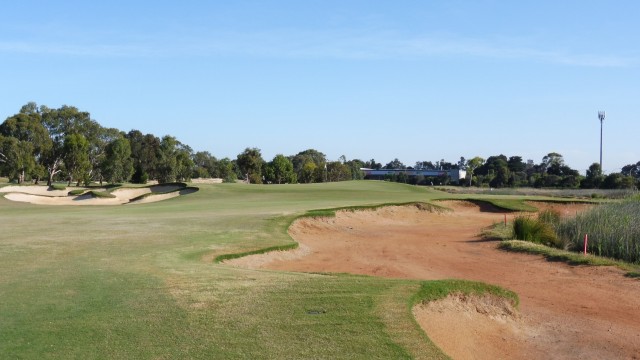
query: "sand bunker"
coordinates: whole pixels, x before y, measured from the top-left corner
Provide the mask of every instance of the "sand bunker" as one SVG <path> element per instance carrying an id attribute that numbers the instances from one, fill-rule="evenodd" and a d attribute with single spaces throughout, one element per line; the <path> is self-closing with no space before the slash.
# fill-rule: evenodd
<path id="1" fill-rule="evenodd" d="M 133 188 L 121 188 L 114 190 L 108 193 L 116 197 L 99 197 L 94 195 L 89 191 L 108 192 L 106 188 L 92 188 L 70 187 L 64 190 L 54 190 L 46 186 L 8 186 L 0 188 L 0 193 L 5 193 L 4 197 L 9 200 L 41 205 L 114 205 L 147 203 L 160 201 L 183 195 L 189 194 L 199 190 L 180 184 L 171 184 L 167 185 L 153 185 L 145 187 Z M 82 195 L 68 195 L 75 190 L 86 190 Z"/>
<path id="2" fill-rule="evenodd" d="M 433 213 L 412 207 L 389 207 L 374 211 L 338 212 L 335 218 L 312 219 L 304 218 L 295 222 L 289 230 L 292 237 L 307 249 L 286 260 L 270 258 L 272 254 L 257 255 L 238 260 L 244 262 L 244 266 L 256 266 L 270 269 L 309 272 L 343 272 L 397 278 L 422 279 L 469 279 L 502 286 L 519 294 L 521 300 L 519 317 L 501 319 L 477 312 L 461 311 L 458 304 L 433 305 L 437 308 L 419 307 L 414 310 L 418 321 L 433 341 L 447 353 L 457 358 L 493 359 L 497 358 L 532 359 L 637 359 L 640 353 L 640 281 L 624 277 L 624 273 L 616 268 L 577 266 L 548 261 L 538 256 L 506 252 L 496 249 L 497 242 L 479 239 L 478 234 L 482 228 L 504 220 L 504 214 L 469 202 L 449 201 L 440 203 L 452 209 L 450 213 Z M 574 214 L 589 205 L 572 204 L 561 207 L 561 211 Z M 515 215 L 507 214 L 510 219 Z"/>

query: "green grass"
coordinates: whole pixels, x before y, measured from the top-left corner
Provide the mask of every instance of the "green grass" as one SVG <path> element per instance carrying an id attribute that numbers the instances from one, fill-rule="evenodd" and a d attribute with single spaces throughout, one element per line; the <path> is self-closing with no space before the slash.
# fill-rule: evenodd
<path id="1" fill-rule="evenodd" d="M 216 358 L 235 359 L 258 358 L 351 358 L 360 359 L 446 358 L 418 327 L 410 312 L 411 304 L 430 298 L 432 292 L 454 291 L 458 285 L 442 285 L 432 288 L 429 282 L 394 280 L 352 275 L 307 274 L 239 269 L 215 263 L 213 259 L 226 254 L 249 253 L 272 248 L 296 246 L 285 230 L 294 218 L 315 209 L 374 207 L 380 204 L 425 203 L 452 195 L 420 187 L 384 182 L 353 182 L 301 185 L 199 184 L 200 192 L 160 202 L 127 206 L 39 206 L 0 199 L 0 354 L 6 358 L 43 359 L 128 358 Z"/>
<path id="2" fill-rule="evenodd" d="M 527 241 L 514 240 L 500 242 L 499 248 L 508 251 L 519 252 L 540 255 L 551 261 L 556 261 L 565 262 L 571 265 L 609 266 L 615 266 L 627 272 L 627 276 L 632 277 L 640 277 L 640 265 L 632 264 L 617 260 L 588 254 L 585 256 L 584 254 L 553 248 L 539 244 L 532 243 Z"/>
<path id="3" fill-rule="evenodd" d="M 572 250 L 581 250 L 585 234 L 589 235 L 588 252 L 629 262 L 640 264 L 640 199 L 636 197 L 628 200 L 602 205 L 579 214 L 574 218 L 563 221 L 557 226 L 558 233 Z"/>
<path id="4" fill-rule="evenodd" d="M 496 286 L 465 280 L 444 280 L 440 281 L 433 281 L 423 282 L 419 291 L 412 297 L 412 304 L 424 303 L 439 300 L 447 297 L 449 294 L 458 293 L 466 295 L 474 295 L 478 296 L 493 295 L 507 299 L 511 302 L 513 306 L 517 308 L 519 304 L 519 298 L 516 293 Z"/>

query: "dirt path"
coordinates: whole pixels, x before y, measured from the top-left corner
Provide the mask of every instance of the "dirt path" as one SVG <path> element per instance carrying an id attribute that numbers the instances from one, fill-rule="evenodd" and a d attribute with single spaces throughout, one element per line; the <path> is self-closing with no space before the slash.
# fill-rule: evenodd
<path id="1" fill-rule="evenodd" d="M 414 312 L 419 322 L 435 343 L 456 359 L 534 358 L 575 359 L 640 359 L 640 281 L 624 277 L 621 271 L 608 267 L 580 267 L 547 261 L 538 256 L 497 251 L 495 242 L 480 240 L 477 235 L 481 228 L 503 220 L 504 215 L 464 202 L 446 202 L 445 206 L 452 208 L 453 212 L 440 214 L 421 211 L 413 207 L 388 207 L 376 211 L 342 212 L 332 219 L 305 219 L 297 221 L 290 229 L 291 236 L 305 246 L 304 250 L 285 259 L 278 260 L 276 255 L 243 258 L 236 263 L 242 266 L 309 272 L 344 272 L 396 278 L 425 279 L 439 279 L 454 278 L 475 280 L 502 286 L 517 292 L 521 299 L 519 316 L 511 316 L 482 312 L 475 302 L 461 302 L 455 296 L 433 305 L 416 307 Z M 584 207 L 574 205 L 561 209 L 567 214 L 574 214 Z"/>

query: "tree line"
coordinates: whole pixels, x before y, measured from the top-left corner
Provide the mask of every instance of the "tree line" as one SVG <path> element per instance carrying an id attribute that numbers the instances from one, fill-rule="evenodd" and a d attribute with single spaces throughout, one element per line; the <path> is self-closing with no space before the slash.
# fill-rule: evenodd
<path id="1" fill-rule="evenodd" d="M 160 137 L 135 130 L 124 132 L 118 129 L 103 127 L 86 112 L 65 105 L 56 109 L 30 102 L 22 107 L 18 113 L 7 118 L 0 126 L 0 174 L 18 183 L 46 181 L 49 186 L 55 181 L 89 185 L 93 182 L 121 183 L 126 182 L 143 183 L 153 180 L 163 183 L 178 181 L 189 181 L 193 178 L 220 178 L 227 182 L 234 182 L 239 179 L 251 183 L 304 183 L 327 182 L 364 179 L 361 168 L 388 169 L 467 170 L 467 177 L 457 184 L 463 186 L 518 187 L 522 186 L 576 188 L 637 188 L 640 178 L 640 162 L 625 166 L 620 173 L 604 175 L 598 163 L 591 164 L 584 177 L 564 163 L 562 155 L 549 152 L 538 165 L 529 160 L 525 162 L 520 156 L 491 156 L 486 159 L 476 157 L 467 160 L 463 156 L 455 163 L 444 161 L 421 161 L 412 166 L 406 166 L 397 158 L 384 165 L 375 161 L 349 160 L 344 156 L 335 161 L 329 161 L 323 153 L 314 149 L 307 149 L 289 157 L 279 153 L 270 161 L 265 161 L 259 148 L 247 148 L 234 159 L 226 158 L 219 159 L 206 151 L 194 152 L 192 148 L 169 135 Z M 445 175 L 435 177 L 407 176 L 401 172 L 388 176 L 387 180 L 419 184 L 450 184 L 451 180 Z"/>

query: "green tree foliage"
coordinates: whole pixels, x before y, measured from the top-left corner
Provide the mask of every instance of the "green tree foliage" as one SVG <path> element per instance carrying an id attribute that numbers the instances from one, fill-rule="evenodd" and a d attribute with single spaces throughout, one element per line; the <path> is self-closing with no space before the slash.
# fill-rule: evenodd
<path id="1" fill-rule="evenodd" d="M 311 160 L 307 160 L 303 165 L 299 172 L 298 176 L 299 180 L 305 183 L 310 183 L 314 182 L 315 176 L 316 172 L 317 174 L 318 166 Z"/>
<path id="2" fill-rule="evenodd" d="M 86 154 L 90 165 L 86 171 L 85 177 L 91 176 L 95 166 L 97 169 L 100 164 L 100 160 L 107 142 L 104 130 L 96 121 L 91 119 L 88 112 L 80 111 L 76 108 L 71 106 L 64 105 L 57 109 L 51 109 L 45 106 L 41 106 L 39 110 L 42 118 L 42 123 L 48 131 L 52 144 L 51 150 L 43 158 L 43 164 L 46 168 L 48 173 L 48 184 L 50 185 L 55 175 L 60 173 L 63 163 L 63 159 L 68 156 L 64 153 L 64 142 L 67 135 L 72 134 L 79 134 L 83 136 L 87 143 Z M 65 166 L 69 167 L 66 163 Z"/>
<path id="3" fill-rule="evenodd" d="M 401 161 L 396 158 L 394 160 L 386 164 L 383 168 L 384 169 L 406 169 L 406 167 Z"/>
<path id="4" fill-rule="evenodd" d="M 327 162 L 327 180 L 330 182 L 344 181 L 352 179 L 352 173 L 350 167 L 340 161 L 336 161 L 332 162 Z"/>
<path id="5" fill-rule="evenodd" d="M 35 178 L 37 182 L 42 175 L 42 162 L 52 146 L 52 142 L 47 129 L 43 126 L 40 111 L 35 103 L 29 103 L 22 107 L 19 113 L 6 119 L 0 126 L 0 134 L 8 138 L 15 138 L 18 142 L 13 149 L 13 155 L 11 155 L 14 160 L 10 162 L 5 162 L 6 171 L 14 175 L 18 182 L 22 183 L 30 176 Z"/>
<path id="6" fill-rule="evenodd" d="M 89 143 L 85 137 L 82 134 L 72 133 L 65 136 L 63 144 L 63 160 L 67 170 L 68 176 L 68 183 L 70 186 L 74 178 L 76 179 L 78 186 L 81 181 L 88 182 L 91 165 L 88 153 L 89 147 Z"/>
<path id="7" fill-rule="evenodd" d="M 497 188 L 501 188 L 507 186 L 509 181 L 510 174 L 507 161 L 501 158 L 499 158 L 492 162 L 490 172 L 493 176 L 489 183 L 491 187 Z"/>
<path id="8" fill-rule="evenodd" d="M 126 136 L 130 143 L 133 161 L 134 173 L 131 180 L 135 183 L 145 183 L 149 179 L 157 179 L 158 175 L 157 170 L 161 156 L 161 143 L 159 138 L 151 134 L 143 134 L 137 130 L 131 130 Z"/>
<path id="9" fill-rule="evenodd" d="M 215 178 L 220 177 L 217 170 L 217 164 L 218 160 L 212 155 L 207 151 L 203 151 L 194 153 L 192 158 L 194 165 L 193 178 L 208 178 L 213 177 Z"/>
<path id="10" fill-rule="evenodd" d="M 264 161 L 262 157 L 260 149 L 256 148 L 246 148 L 242 153 L 237 156 L 237 163 L 239 170 L 246 178 L 250 183 L 258 184 L 262 184 L 262 169 Z"/>
<path id="11" fill-rule="evenodd" d="M 181 143 L 174 137 L 168 135 L 163 137 L 160 143 L 160 151 L 156 169 L 157 179 L 159 183 L 164 183 L 173 182 L 177 180 L 186 181 L 190 181 L 194 165 L 192 158 L 192 152 L 191 148 Z"/>
<path id="12" fill-rule="evenodd" d="M 640 161 L 635 164 L 630 164 L 626 165 L 621 169 L 621 173 L 626 176 L 630 176 L 634 178 L 638 181 L 640 181 Z"/>
<path id="13" fill-rule="evenodd" d="M 325 178 L 325 173 L 324 171 L 327 160 L 325 154 L 314 149 L 307 149 L 293 156 L 291 160 L 294 166 L 294 170 L 296 173 L 299 180 L 305 183 L 319 182 L 323 182 Z"/>
<path id="14" fill-rule="evenodd" d="M 350 179 L 355 180 L 360 180 L 364 179 L 364 173 L 361 169 L 366 167 L 364 162 L 358 159 L 354 159 L 346 162 L 345 165 L 349 168 L 351 175 Z"/>
<path id="15" fill-rule="evenodd" d="M 417 161 L 414 168 L 420 170 L 434 170 L 437 168 L 435 164 L 434 164 L 430 161 Z"/>
<path id="16" fill-rule="evenodd" d="M 508 186 L 509 177 L 508 160 L 506 156 L 501 154 L 497 156 L 490 156 L 483 165 L 475 169 L 475 174 L 482 176 L 481 184 L 498 188 Z"/>
<path id="17" fill-rule="evenodd" d="M 218 161 L 216 165 L 216 172 L 219 178 L 222 178 L 224 183 L 234 183 L 238 178 L 235 169 L 235 163 L 228 158 L 223 158 Z"/>
<path id="18" fill-rule="evenodd" d="M 582 180 L 582 177 L 577 170 L 572 169 L 564 163 L 564 160 L 561 154 L 553 152 L 543 157 L 542 162 L 531 169 L 526 170 L 530 171 L 528 183 L 536 187 L 556 187 L 575 188 L 579 186 Z"/>
<path id="19" fill-rule="evenodd" d="M 297 175 L 294 171 L 293 167 L 293 163 L 288 158 L 281 154 L 279 154 L 274 157 L 274 159 L 266 165 L 265 170 L 265 177 L 268 182 L 280 184 L 285 183 L 297 183 Z"/>
<path id="20" fill-rule="evenodd" d="M 12 137 L 7 137 L 0 135 L 0 166 L 1 172 L 20 183 L 24 183 L 26 176 L 32 172 L 36 165 L 33 154 L 33 145 L 26 141 L 21 141 Z"/>
<path id="21" fill-rule="evenodd" d="M 485 161 L 484 159 L 478 156 L 474 157 L 474 158 L 467 160 L 466 164 L 468 181 L 468 185 L 471 186 L 475 170 L 483 165 Z"/>
<path id="22" fill-rule="evenodd" d="M 122 137 L 112 141 L 106 146 L 104 159 L 102 163 L 102 172 L 106 180 L 111 183 L 120 183 L 129 181 L 133 173 L 133 161 L 131 157 L 131 148 L 129 142 L 126 138 Z"/>
<path id="23" fill-rule="evenodd" d="M 364 167 L 366 168 L 378 170 L 382 168 L 382 164 L 375 161 L 375 159 L 368 160 L 370 161 L 365 162 Z"/>
<path id="24" fill-rule="evenodd" d="M 626 176 L 621 173 L 611 173 L 605 177 L 601 185 L 601 188 L 606 189 L 632 189 L 636 188 L 636 179 L 630 176 Z"/>

